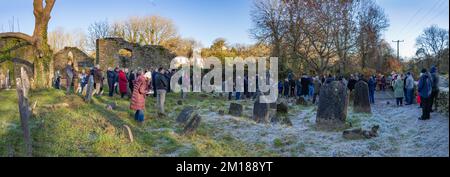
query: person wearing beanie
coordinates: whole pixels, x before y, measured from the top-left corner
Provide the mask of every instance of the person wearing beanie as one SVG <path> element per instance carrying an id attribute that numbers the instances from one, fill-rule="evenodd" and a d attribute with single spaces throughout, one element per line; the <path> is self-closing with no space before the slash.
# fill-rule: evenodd
<path id="1" fill-rule="evenodd" d="M 438 107 L 437 103 L 437 99 L 439 92 L 439 75 L 436 67 L 434 65 L 432 68 L 431 66 L 430 72 L 432 83 L 432 88 L 431 97 L 430 108 L 432 113 L 434 110 L 437 111 L 437 107 Z M 433 105 L 435 106 L 433 110 Z"/>
<path id="2" fill-rule="evenodd" d="M 432 80 L 430 74 L 428 73 L 426 69 L 422 69 L 420 79 L 419 78 L 418 91 L 421 99 L 422 107 L 422 116 L 418 119 L 421 120 L 426 120 L 430 119 L 431 105 L 431 100 L 432 84 Z"/>

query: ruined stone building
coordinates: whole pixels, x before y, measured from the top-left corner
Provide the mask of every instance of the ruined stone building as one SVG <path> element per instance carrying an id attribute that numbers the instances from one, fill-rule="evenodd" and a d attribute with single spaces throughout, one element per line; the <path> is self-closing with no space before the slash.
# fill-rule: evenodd
<path id="1" fill-rule="evenodd" d="M 177 57 L 167 49 L 161 46 L 155 45 L 144 45 L 142 46 L 138 44 L 128 42 L 123 39 L 119 38 L 105 38 L 103 39 L 98 39 L 96 49 L 96 63 L 99 64 L 101 68 L 105 69 L 109 67 L 114 67 L 118 66 L 133 69 L 141 68 L 142 69 L 156 68 L 161 66 L 167 68 L 169 67 L 172 59 Z"/>
<path id="2" fill-rule="evenodd" d="M 63 70 L 66 66 L 69 60 L 73 62 L 74 65 L 80 69 L 83 68 L 89 68 L 94 66 L 95 59 L 90 57 L 85 53 L 79 49 L 75 47 L 65 47 L 65 48 L 54 54 L 54 70 L 62 72 Z"/>
<path id="3" fill-rule="evenodd" d="M 20 68 L 23 67 L 27 72 L 29 77 L 33 79 L 34 73 L 34 61 L 37 56 L 36 49 L 27 42 L 20 39 L 14 38 L 2 38 L 0 41 L 0 75 L 4 75 L 0 78 L 0 82 L 4 86 L 0 86 L 0 87 L 5 88 L 7 84 L 9 86 L 15 85 L 15 78 L 20 76 Z"/>

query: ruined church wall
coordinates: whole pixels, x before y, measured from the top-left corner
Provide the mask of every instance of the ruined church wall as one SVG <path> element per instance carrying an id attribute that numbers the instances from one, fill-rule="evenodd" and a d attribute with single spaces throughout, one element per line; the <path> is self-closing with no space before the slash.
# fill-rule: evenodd
<path id="1" fill-rule="evenodd" d="M 96 48 L 97 55 L 96 63 L 98 63 L 101 68 L 105 69 L 109 67 L 126 67 L 134 70 L 139 68 L 144 69 L 148 69 L 151 67 L 155 68 L 160 66 L 168 68 L 171 60 L 176 56 L 165 48 L 161 46 L 149 45 L 142 46 L 138 44 L 130 43 L 120 38 L 107 38 L 103 39 L 97 39 L 97 50 Z M 122 48 L 131 52 L 131 58 L 127 58 L 125 64 L 122 60 L 119 54 L 119 52 Z"/>

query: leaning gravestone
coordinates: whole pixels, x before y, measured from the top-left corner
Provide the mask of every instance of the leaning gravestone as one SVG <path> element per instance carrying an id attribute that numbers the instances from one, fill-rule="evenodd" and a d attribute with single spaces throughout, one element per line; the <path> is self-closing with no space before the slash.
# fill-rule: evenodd
<path id="1" fill-rule="evenodd" d="M 90 102 L 91 100 L 94 88 L 94 80 L 93 75 L 90 75 L 89 78 L 88 83 L 86 87 L 85 103 L 86 102 Z"/>
<path id="2" fill-rule="evenodd" d="M 254 104 L 253 111 L 253 120 L 257 122 L 258 123 L 268 123 L 270 122 L 269 118 L 270 118 L 269 108 L 269 104 L 267 103 L 260 103 L 259 99 L 257 99 Z"/>
<path id="3" fill-rule="evenodd" d="M 18 97 L 19 110 L 20 116 L 21 125 L 25 142 L 27 154 L 28 156 L 32 156 L 32 143 L 31 134 L 28 122 L 32 114 L 31 108 L 29 105 L 29 97 L 28 92 L 29 94 L 30 84 L 29 79 L 27 73 L 23 67 L 21 67 L 20 70 L 20 78 L 16 78 L 16 89 Z"/>
<path id="4" fill-rule="evenodd" d="M 371 109 L 369 99 L 369 90 L 368 85 L 366 82 L 359 80 L 355 85 L 354 96 L 353 100 L 353 104 L 354 112 L 359 113 L 371 113 Z"/>
<path id="5" fill-rule="evenodd" d="M 347 90 L 345 86 L 341 82 L 335 81 L 328 84 L 323 85 L 320 91 L 319 102 L 316 119 L 316 123 L 319 127 L 328 129 L 331 128 L 341 128 L 345 127 L 345 125 L 347 114 L 348 101 L 347 94 Z"/>
<path id="6" fill-rule="evenodd" d="M 229 109 L 229 113 L 230 115 L 238 117 L 242 116 L 243 108 L 244 107 L 240 104 L 235 103 L 231 103 Z"/>
<path id="7" fill-rule="evenodd" d="M 189 106 L 184 108 L 179 115 L 176 120 L 176 122 L 181 124 L 184 126 L 183 133 L 184 134 L 190 134 L 194 132 L 198 127 L 200 123 L 201 119 L 201 117 L 195 112 L 193 107 Z"/>

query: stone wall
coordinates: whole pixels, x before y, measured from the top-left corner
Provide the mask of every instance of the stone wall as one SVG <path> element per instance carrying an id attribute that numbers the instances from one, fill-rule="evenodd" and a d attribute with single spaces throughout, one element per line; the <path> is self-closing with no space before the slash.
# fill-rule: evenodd
<path id="1" fill-rule="evenodd" d="M 440 88 L 440 92 L 437 99 L 438 108 L 438 112 L 445 113 L 443 114 L 449 115 L 449 89 L 448 87 L 446 88 Z"/>
<path id="2" fill-rule="evenodd" d="M 8 60 L 0 60 L 0 64 L 1 72 L 4 76 L 8 75 L 9 77 L 9 86 L 15 86 L 15 78 L 20 77 L 20 67 L 24 67 L 29 77 L 32 78 L 34 77 L 34 59 L 38 56 L 35 48 L 24 41 L 20 39 L 14 38 L 2 38 L 0 41 L 0 57 L 8 57 Z M 31 79 L 31 83 L 33 84 L 33 79 Z M 15 50 L 9 50 L 13 48 Z M 8 73 L 9 70 L 9 74 Z"/>
<path id="3" fill-rule="evenodd" d="M 101 68 L 105 69 L 109 67 L 117 67 L 115 66 L 126 67 L 132 69 L 142 68 L 147 69 L 151 67 L 155 68 L 160 66 L 168 68 L 172 59 L 176 56 L 167 49 L 161 46 L 151 45 L 146 45 L 142 46 L 138 44 L 128 42 L 123 39 L 119 38 L 105 38 L 103 39 L 98 39 L 96 49 L 96 64 L 99 64 Z M 131 57 L 124 57 L 119 54 L 120 49 L 124 49 L 131 52 Z"/>
<path id="4" fill-rule="evenodd" d="M 65 48 L 54 54 L 54 67 L 55 71 L 58 71 L 63 72 L 63 70 L 66 66 L 69 60 L 70 60 L 80 68 L 93 67 L 94 65 L 94 61 L 95 59 L 90 57 L 85 53 L 79 49 L 74 47 L 65 47 Z"/>

